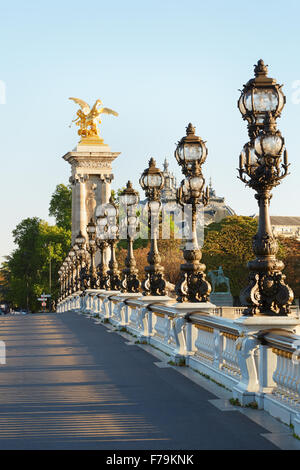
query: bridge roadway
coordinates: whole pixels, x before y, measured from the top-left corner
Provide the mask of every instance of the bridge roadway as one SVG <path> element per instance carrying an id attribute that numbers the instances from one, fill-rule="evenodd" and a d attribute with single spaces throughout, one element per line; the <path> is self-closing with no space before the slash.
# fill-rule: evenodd
<path id="1" fill-rule="evenodd" d="M 228 404 L 225 390 L 197 374 L 188 378 L 186 368 L 175 368 L 167 364 L 168 358 L 149 346 L 134 344 L 135 338 L 113 332 L 111 325 L 95 324 L 93 320 L 74 313 L 60 314 L 38 314 L 1 316 L 0 321 L 0 339 L 6 342 L 6 365 L 0 365 L 0 449 L 145 449 L 149 450 L 220 449 L 299 449 L 299 441 L 292 437 L 289 428 L 266 416 L 263 411 L 239 409 Z M 155 355 L 148 352 L 148 347 Z"/>

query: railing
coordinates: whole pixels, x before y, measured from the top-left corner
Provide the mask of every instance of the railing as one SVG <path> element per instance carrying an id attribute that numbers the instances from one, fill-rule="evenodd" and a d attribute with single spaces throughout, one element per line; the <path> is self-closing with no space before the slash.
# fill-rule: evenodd
<path id="1" fill-rule="evenodd" d="M 76 293 L 58 304 L 58 313 L 73 310 L 98 317 L 135 336 L 140 343 L 146 343 L 166 353 L 171 364 L 184 365 L 211 379 L 232 391 L 232 396 L 242 405 L 251 405 L 263 408 L 286 423 L 294 425 L 296 433 L 300 435 L 300 337 L 292 332 L 299 323 L 299 311 L 294 307 L 292 317 L 243 317 L 243 307 L 213 307 L 209 312 L 195 308 L 184 313 L 173 303 L 154 303 L 136 294 L 123 294 L 115 292 L 88 290 L 83 293 Z"/>
<path id="2" fill-rule="evenodd" d="M 260 341 L 266 346 L 270 355 L 275 365 L 272 376 L 272 378 L 274 385 L 271 392 L 273 398 L 279 399 L 283 403 L 296 409 L 300 412 L 300 337 L 291 333 L 282 332 L 269 332 L 259 336 Z"/>

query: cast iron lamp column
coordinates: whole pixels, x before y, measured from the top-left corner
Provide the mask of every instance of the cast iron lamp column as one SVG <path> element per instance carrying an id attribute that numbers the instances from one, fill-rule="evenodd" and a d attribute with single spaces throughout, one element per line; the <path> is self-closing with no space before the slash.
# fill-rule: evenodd
<path id="1" fill-rule="evenodd" d="M 274 79 L 267 77 L 267 68 L 261 59 L 255 67 L 255 79 L 251 80 L 245 85 L 238 103 L 239 108 L 243 116 L 248 122 L 248 131 L 250 140 L 244 147 L 240 155 L 239 178 L 248 186 L 255 190 L 259 208 L 259 218 L 258 231 L 253 240 L 253 249 L 256 259 L 248 263 L 250 284 L 241 292 L 241 303 L 249 307 L 244 311 L 244 315 L 280 315 L 284 316 L 290 314 L 290 306 L 293 300 L 293 292 L 285 282 L 285 277 L 282 273 L 284 266 L 283 262 L 276 259 L 278 244 L 273 234 L 270 220 L 269 209 L 270 200 L 272 196 L 271 191 L 288 173 L 287 153 L 284 149 L 284 140 L 279 130 L 276 129 L 276 118 L 279 117 L 285 103 L 285 98 L 280 87 Z"/>
<path id="2" fill-rule="evenodd" d="M 58 272 L 60 288 L 60 295 L 58 301 L 59 303 L 63 298 L 63 267 L 61 267 Z"/>
<path id="3" fill-rule="evenodd" d="M 62 265 L 63 271 L 64 271 L 63 288 L 63 298 L 66 298 L 68 294 L 67 292 L 68 282 L 68 274 L 67 263 L 65 260 Z"/>
<path id="4" fill-rule="evenodd" d="M 120 195 L 120 199 L 123 203 L 126 209 L 127 233 L 127 255 L 125 261 L 125 267 L 122 272 L 121 291 L 124 293 L 138 293 L 140 289 L 140 282 L 138 278 L 138 271 L 136 267 L 136 263 L 133 250 L 133 243 L 137 230 L 137 205 L 139 201 L 139 193 L 132 188 L 132 183 L 128 180 L 126 187 Z"/>
<path id="5" fill-rule="evenodd" d="M 71 267 L 71 259 L 69 255 L 66 257 L 67 271 L 68 275 L 67 282 L 67 296 L 68 296 L 72 293 L 72 289 L 71 272 L 72 272 Z"/>
<path id="6" fill-rule="evenodd" d="M 177 202 L 186 210 L 188 207 L 190 214 L 190 225 L 189 230 L 190 236 L 186 243 L 183 253 L 186 262 L 180 266 L 181 275 L 175 287 L 178 302 L 208 302 L 211 289 L 211 285 L 206 279 L 205 271 L 206 267 L 201 261 L 202 253 L 198 243 L 196 225 L 197 227 L 197 213 L 199 204 L 207 205 L 209 197 L 208 187 L 204 190 L 205 181 L 202 174 L 201 166 L 205 161 L 208 153 L 204 141 L 199 137 L 195 135 L 195 129 L 190 122 L 186 129 L 186 136 L 180 140 L 175 151 L 175 158 L 181 167 L 186 179 L 182 181 L 177 193 Z"/>
<path id="7" fill-rule="evenodd" d="M 118 268 L 118 263 L 116 257 L 116 246 L 118 242 L 119 236 L 119 229 L 117 223 L 118 213 L 118 209 L 116 205 L 110 197 L 109 205 L 111 206 L 106 210 L 107 216 L 107 229 L 108 243 L 110 248 L 111 254 L 109 265 L 109 269 L 107 273 L 109 277 L 109 290 L 116 291 L 120 291 L 121 285 L 120 272 Z"/>
<path id="8" fill-rule="evenodd" d="M 88 254 L 86 248 L 86 239 L 80 231 L 75 240 L 76 245 L 78 245 L 79 251 L 78 249 L 79 265 L 79 288 L 84 294 L 84 290 L 88 288 L 89 275 L 88 270 Z"/>
<path id="9" fill-rule="evenodd" d="M 73 247 L 73 248 L 75 255 L 74 263 L 75 267 L 75 283 L 74 292 L 76 292 L 80 290 L 80 281 L 79 276 L 80 278 L 80 265 L 79 248 L 78 246 L 75 242 L 75 244 Z"/>
<path id="10" fill-rule="evenodd" d="M 75 292 L 76 290 L 76 264 L 75 266 L 76 255 L 74 250 L 73 247 L 72 247 L 69 253 L 71 268 L 71 294 Z"/>
<path id="11" fill-rule="evenodd" d="M 97 250 L 96 241 L 96 225 L 93 219 L 91 219 L 87 226 L 86 230 L 88 235 L 88 251 L 90 255 L 90 259 L 89 280 L 89 287 L 92 289 L 96 289 L 98 286 L 98 282 L 96 269 L 95 262 L 95 255 Z"/>
<path id="12" fill-rule="evenodd" d="M 149 167 L 145 169 L 139 181 L 140 184 L 145 193 L 148 200 L 148 229 L 151 234 L 151 244 L 147 259 L 149 264 L 145 269 L 146 276 L 142 283 L 143 295 L 159 296 L 163 296 L 167 295 L 166 288 L 166 282 L 164 278 L 164 268 L 160 265 L 161 259 L 158 249 L 157 243 L 159 224 L 159 215 L 161 207 L 160 196 L 164 181 L 163 173 L 157 168 L 155 160 L 152 157 L 149 161 Z"/>
<path id="13" fill-rule="evenodd" d="M 107 235 L 107 215 L 103 214 L 97 217 L 97 234 L 96 243 L 100 253 L 100 261 L 97 267 L 97 272 L 99 283 L 99 289 L 109 290 L 109 277 L 107 273 L 108 271 L 108 267 L 105 261 L 105 252 L 108 246 L 107 239 L 106 241 Z"/>

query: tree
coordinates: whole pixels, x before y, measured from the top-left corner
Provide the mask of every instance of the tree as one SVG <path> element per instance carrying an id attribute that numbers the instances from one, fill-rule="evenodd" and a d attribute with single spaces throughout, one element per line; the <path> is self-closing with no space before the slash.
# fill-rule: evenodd
<path id="1" fill-rule="evenodd" d="M 64 184 L 60 184 L 56 186 L 55 192 L 52 195 L 50 202 L 49 209 L 49 215 L 54 216 L 56 221 L 56 225 L 63 228 L 67 230 L 71 230 L 72 214 L 72 190 L 70 185 L 66 186 Z"/>
<path id="2" fill-rule="evenodd" d="M 16 249 L 7 257 L 0 270 L 1 281 L 0 290 L 1 297 L 7 301 L 13 306 L 36 311 L 41 307 L 37 299 L 42 293 L 51 291 L 52 299 L 57 300 L 59 289 L 57 272 L 68 252 L 71 244 L 71 228 L 72 192 L 70 186 L 59 184 L 52 195 L 49 208 L 49 214 L 55 217 L 57 225 L 52 226 L 38 217 L 28 218 L 21 221 L 12 232 Z"/>
<path id="3" fill-rule="evenodd" d="M 38 284 L 36 285 L 35 292 L 39 295 L 44 291 L 52 294 L 52 299 L 56 300 L 59 295 L 59 288 L 58 271 L 70 248 L 71 242 L 71 231 L 55 225 L 51 226 L 46 221 L 41 221 L 39 228 L 39 237 L 37 249 L 39 253 L 40 265 L 40 276 Z"/>
<path id="4" fill-rule="evenodd" d="M 39 264 L 38 255 L 35 249 L 38 236 L 40 219 L 36 217 L 25 219 L 12 231 L 14 242 L 18 247 L 10 255 L 6 257 L 6 261 L 2 267 L 2 274 L 4 278 L 4 283 L 6 295 L 6 300 L 16 303 L 24 308 L 29 308 L 29 299 L 32 295 L 32 291 L 33 281 Z"/>
<path id="5" fill-rule="evenodd" d="M 203 249 L 203 261 L 207 267 L 207 271 L 216 269 L 222 265 L 225 274 L 230 280 L 231 293 L 237 299 L 242 288 L 247 286 L 249 271 L 247 267 L 247 263 L 255 258 L 252 247 L 252 241 L 253 237 L 257 232 L 257 219 L 243 216 L 230 216 L 225 218 L 221 222 L 210 224 L 205 230 L 205 239 Z M 284 248 L 280 240 L 278 240 L 279 248 L 277 258 L 284 258 L 285 254 Z"/>
<path id="6" fill-rule="evenodd" d="M 257 220 L 251 217 L 235 216 L 225 217 L 220 223 L 211 223 L 205 230 L 205 235 L 203 249 L 203 261 L 206 265 L 206 272 L 217 269 L 222 265 L 224 273 L 230 280 L 231 294 L 238 298 L 241 288 L 247 284 L 248 274 L 247 263 L 255 257 L 252 250 L 252 239 L 257 231 Z"/>
<path id="7" fill-rule="evenodd" d="M 285 265 L 285 268 L 283 272 L 286 276 L 286 280 L 287 284 L 291 287 L 294 292 L 295 299 L 300 297 L 300 241 L 294 238 L 280 237 L 279 240 L 282 247 L 282 251 L 279 256 L 283 261 Z"/>

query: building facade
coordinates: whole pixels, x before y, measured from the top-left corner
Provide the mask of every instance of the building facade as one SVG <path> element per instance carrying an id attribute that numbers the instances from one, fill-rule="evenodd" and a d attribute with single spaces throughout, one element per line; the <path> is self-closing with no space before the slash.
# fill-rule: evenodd
<path id="1" fill-rule="evenodd" d="M 212 186 L 212 182 L 210 178 L 209 189 L 209 200 L 208 204 L 204 209 L 204 226 L 208 225 L 214 222 L 219 222 L 227 216 L 236 215 L 234 210 L 225 203 L 225 198 L 217 196 L 215 191 Z M 165 158 L 163 166 L 164 184 L 162 191 L 162 202 L 165 203 L 176 202 L 177 181 L 175 175 L 169 171 L 169 165 L 167 159 Z"/>
<path id="2" fill-rule="evenodd" d="M 300 217 L 282 216 L 271 216 L 271 223 L 273 232 L 275 236 L 288 237 L 293 237 L 300 241 Z"/>

